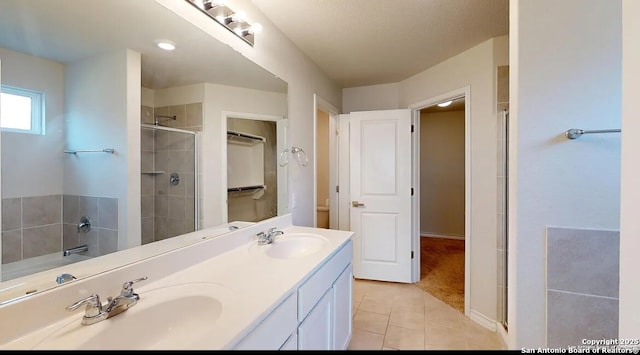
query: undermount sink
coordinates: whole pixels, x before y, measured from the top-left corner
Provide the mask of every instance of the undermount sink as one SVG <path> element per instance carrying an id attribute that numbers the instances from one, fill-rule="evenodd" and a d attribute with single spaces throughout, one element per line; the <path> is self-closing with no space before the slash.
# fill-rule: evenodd
<path id="1" fill-rule="evenodd" d="M 327 238 L 317 234 L 309 233 L 285 233 L 276 237 L 272 244 L 262 245 L 255 243 L 251 246 L 254 250 L 263 252 L 270 257 L 283 259 L 298 258 L 313 254 L 321 250 L 328 242 Z"/>
<path id="2" fill-rule="evenodd" d="M 140 299 L 136 305 L 115 316 L 91 325 L 81 325 L 82 311 L 70 321 L 37 344 L 33 349 L 67 349 L 88 350 L 93 349 L 110 350 L 191 349 L 206 348 L 207 339 L 214 335 L 209 332 L 210 326 L 228 312 L 230 302 L 233 298 L 233 292 L 223 286 L 213 283 L 185 283 L 139 292 Z"/>

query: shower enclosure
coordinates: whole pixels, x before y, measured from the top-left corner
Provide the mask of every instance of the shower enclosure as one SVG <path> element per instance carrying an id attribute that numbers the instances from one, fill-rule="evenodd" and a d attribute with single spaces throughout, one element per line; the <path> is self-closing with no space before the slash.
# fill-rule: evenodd
<path id="1" fill-rule="evenodd" d="M 169 238 L 198 230 L 198 164 L 197 160 L 198 132 L 182 129 L 161 126 L 156 118 L 156 125 L 141 124 L 141 184 L 142 244 L 148 243 Z"/>

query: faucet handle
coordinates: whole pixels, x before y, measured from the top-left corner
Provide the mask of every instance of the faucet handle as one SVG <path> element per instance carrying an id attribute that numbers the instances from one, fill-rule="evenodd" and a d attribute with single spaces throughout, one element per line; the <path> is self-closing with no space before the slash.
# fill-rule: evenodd
<path id="1" fill-rule="evenodd" d="M 73 304 L 66 307 L 66 310 L 72 311 L 78 309 L 81 305 L 86 304 L 85 317 L 93 317 L 99 315 L 102 311 L 102 304 L 99 295 L 94 293 L 88 297 L 78 301 Z"/>
<path id="2" fill-rule="evenodd" d="M 145 276 L 140 278 L 125 282 L 122 287 L 121 294 L 122 295 L 133 295 L 133 290 L 132 285 L 135 283 L 142 281 L 147 280 L 148 276 Z"/>
<path id="3" fill-rule="evenodd" d="M 274 233 L 272 232 L 276 231 L 277 227 L 272 227 L 268 229 L 269 234 L 270 233 Z"/>

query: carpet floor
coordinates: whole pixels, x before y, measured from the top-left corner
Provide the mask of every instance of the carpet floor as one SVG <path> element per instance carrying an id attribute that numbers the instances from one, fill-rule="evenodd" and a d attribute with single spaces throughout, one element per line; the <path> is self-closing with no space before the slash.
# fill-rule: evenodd
<path id="1" fill-rule="evenodd" d="M 464 314 L 464 266 L 465 260 L 464 251 L 464 240 L 460 240 L 440 238 L 421 237 L 421 256 L 421 279 L 416 285 Z"/>

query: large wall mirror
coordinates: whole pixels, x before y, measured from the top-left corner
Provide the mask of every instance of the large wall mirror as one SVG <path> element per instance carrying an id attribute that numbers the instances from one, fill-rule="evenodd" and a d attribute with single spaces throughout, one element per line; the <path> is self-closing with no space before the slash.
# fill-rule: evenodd
<path id="1" fill-rule="evenodd" d="M 0 5 L 0 81 L 2 85 L 1 178 L 2 225 L 0 303 L 54 287 L 67 281 L 59 277 L 66 267 L 88 265 L 73 272 L 76 279 L 89 276 L 203 239 L 182 237 L 200 229 L 215 230 L 218 235 L 237 226 L 242 227 L 264 218 L 265 214 L 256 215 L 254 220 L 229 219 L 227 203 L 227 116 L 268 117 L 281 127 L 287 116 L 287 84 L 226 45 L 216 40 L 154 0 L 120 0 L 98 1 L 74 0 L 1 0 Z M 261 204 L 271 215 L 287 213 L 286 170 L 277 168 L 266 173 L 277 175 L 277 198 Z M 269 137 L 277 147 L 285 143 L 287 134 L 278 133 Z M 161 40 L 175 44 L 175 50 L 167 51 L 156 46 Z M 261 196 L 254 194 L 251 200 L 259 205 Z M 145 252 L 125 253 L 147 247 Z"/>

